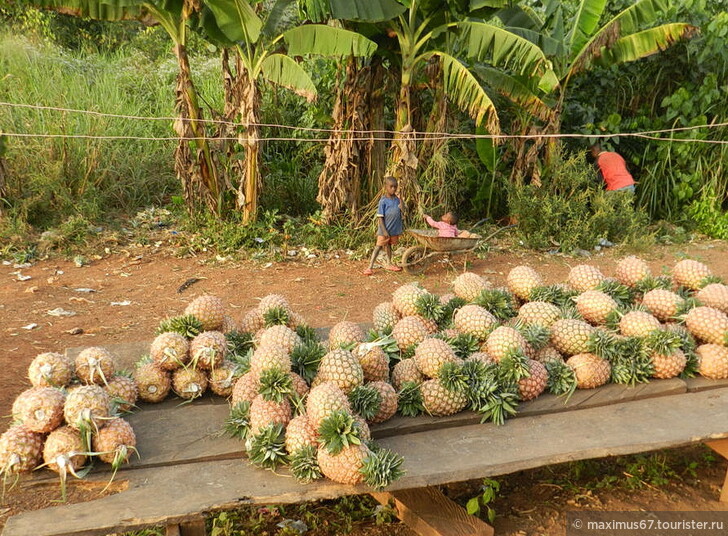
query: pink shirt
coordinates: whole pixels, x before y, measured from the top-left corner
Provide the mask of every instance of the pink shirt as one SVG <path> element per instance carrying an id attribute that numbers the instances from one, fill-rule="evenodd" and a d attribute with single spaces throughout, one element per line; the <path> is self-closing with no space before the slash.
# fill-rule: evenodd
<path id="1" fill-rule="evenodd" d="M 443 221 L 436 221 L 427 215 L 426 220 L 430 226 L 438 229 L 438 237 L 458 237 L 458 230 L 456 226 L 447 223 Z"/>

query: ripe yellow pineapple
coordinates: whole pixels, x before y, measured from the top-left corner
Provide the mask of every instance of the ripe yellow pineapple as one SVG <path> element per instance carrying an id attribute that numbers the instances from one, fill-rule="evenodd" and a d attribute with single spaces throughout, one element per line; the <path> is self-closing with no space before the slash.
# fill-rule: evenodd
<path id="1" fill-rule="evenodd" d="M 462 392 L 457 392 L 446 389 L 438 379 L 431 379 L 422 383 L 420 387 L 424 408 L 427 413 L 434 416 L 444 416 L 456 414 L 464 409 L 467 405 L 467 396 Z"/>
<path id="2" fill-rule="evenodd" d="M 495 359 L 486 352 L 482 351 L 477 351 L 479 352 L 474 352 L 467 357 L 465 361 L 479 361 L 487 365 L 498 363 Z"/>
<path id="3" fill-rule="evenodd" d="M 82 383 L 91 384 L 105 384 L 109 378 L 113 375 L 116 369 L 116 364 L 114 356 L 107 350 L 101 347 L 90 347 L 81 351 L 75 359 L 75 368 L 77 377 Z"/>
<path id="4" fill-rule="evenodd" d="M 488 311 L 484 308 L 477 305 L 466 305 L 456 311 L 453 321 L 455 327 L 460 333 L 472 335 L 479 340 L 484 341 L 488 336 L 490 332 L 497 324 L 496 318 Z"/>
<path id="5" fill-rule="evenodd" d="M 389 357 L 380 346 L 375 346 L 365 343 L 359 345 L 354 349 L 353 353 L 357 358 L 362 367 L 365 382 L 382 381 L 389 381 Z"/>
<path id="6" fill-rule="evenodd" d="M 618 303 L 607 294 L 603 292 L 595 290 L 589 290 L 583 292 L 574 298 L 577 309 L 584 319 L 592 324 L 597 325 L 605 324 L 610 313 L 618 308 Z"/>
<path id="7" fill-rule="evenodd" d="M 428 334 L 426 327 L 418 316 L 405 316 L 397 322 L 392 332 L 392 336 L 395 340 L 400 350 L 404 350 L 414 345 L 418 344 L 426 338 Z"/>
<path id="8" fill-rule="evenodd" d="M 728 379 L 728 348 L 715 344 L 704 344 L 697 347 L 695 351 L 699 360 L 699 366 L 698 371 L 703 377 L 714 379 Z"/>
<path id="9" fill-rule="evenodd" d="M 507 278 L 507 285 L 509 290 L 520 299 L 527 302 L 533 289 L 544 285 L 544 280 L 538 272 L 529 266 L 517 266 L 509 271 Z"/>
<path id="10" fill-rule="evenodd" d="M 235 364 L 230 361 L 225 360 L 220 366 L 209 372 L 208 386 L 213 393 L 219 396 L 226 397 L 231 396 L 236 376 L 237 368 Z"/>
<path id="11" fill-rule="evenodd" d="M 155 361 L 162 370 L 171 371 L 178 369 L 189 361 L 189 343 L 187 338 L 178 333 L 172 332 L 167 332 L 159 335 L 153 340 L 150 350 L 150 355 L 153 361 Z"/>
<path id="12" fill-rule="evenodd" d="M 291 306 L 285 297 L 277 294 L 270 294 L 260 299 L 257 309 L 261 316 L 265 315 L 269 311 L 273 309 L 280 309 L 288 313 L 292 312 Z"/>
<path id="13" fill-rule="evenodd" d="M 685 318 L 685 325 L 693 336 L 706 343 L 710 343 L 728 346 L 728 315 L 717 309 L 710 307 L 701 306 L 693 308 L 689 311 Z"/>
<path id="14" fill-rule="evenodd" d="M 202 325 L 203 331 L 214 331 L 222 329 L 224 314 L 224 305 L 221 299 L 212 295 L 202 295 L 190 302 L 184 311 L 184 315 L 191 315 L 198 319 Z"/>
<path id="15" fill-rule="evenodd" d="M 370 422 L 375 423 L 383 422 L 394 416 L 398 407 L 398 396 L 393 386 L 387 382 L 381 381 L 376 381 L 366 384 L 375 389 L 379 392 L 381 398 L 381 402 L 378 410 L 375 416 L 370 419 Z"/>
<path id="16" fill-rule="evenodd" d="M 659 379 L 667 379 L 676 377 L 683 372 L 687 363 L 687 359 L 684 353 L 679 349 L 675 349 L 668 353 L 655 352 L 651 354 L 651 358 L 654 369 L 652 376 Z"/>
<path id="17" fill-rule="evenodd" d="M 257 435 L 262 429 L 271 424 L 280 424 L 285 427 L 291 419 L 292 415 L 292 410 L 289 402 L 285 398 L 278 402 L 266 400 L 262 395 L 258 395 L 252 402 L 250 408 L 250 431 L 251 435 Z"/>
<path id="18" fill-rule="evenodd" d="M 454 294 L 458 297 L 463 299 L 468 302 L 472 301 L 480 295 L 483 290 L 492 288 L 492 284 L 485 278 L 477 274 L 470 272 L 464 272 L 455 278 L 452 283 Z"/>
<path id="19" fill-rule="evenodd" d="M 243 402 L 251 403 L 259 393 L 260 386 L 260 380 L 258 374 L 252 372 L 248 372 L 236 380 L 233 387 L 231 398 L 231 406 L 234 407 Z"/>
<path id="20" fill-rule="evenodd" d="M 292 385 L 292 392 L 301 398 L 308 394 L 310 388 L 302 376 L 294 372 L 290 372 L 289 375 L 291 377 Z"/>
<path id="21" fill-rule="evenodd" d="M 414 359 L 418 369 L 421 373 L 430 378 L 434 378 L 438 376 L 440 368 L 444 363 L 457 361 L 456 355 L 451 346 L 441 339 L 427 338 L 417 345 L 415 350 Z"/>
<path id="22" fill-rule="evenodd" d="M 584 292 L 588 290 L 594 290 L 600 283 L 606 279 L 605 277 L 599 269 L 590 265 L 581 264 L 571 268 L 568 278 L 568 285 L 579 292 Z"/>
<path id="23" fill-rule="evenodd" d="M 223 321 L 220 330 L 222 333 L 227 334 L 233 332 L 240 332 L 241 330 L 240 321 L 239 323 L 236 319 L 229 315 L 223 315 Z"/>
<path id="24" fill-rule="evenodd" d="M 168 394 L 171 388 L 171 377 L 169 373 L 163 370 L 153 363 L 143 363 L 138 366 L 134 372 L 134 381 L 136 382 L 140 399 L 145 402 L 152 403 L 157 403 L 163 401 Z"/>
<path id="25" fill-rule="evenodd" d="M 67 471 L 73 474 L 85 464 L 87 457 L 85 453 L 87 451 L 79 431 L 69 426 L 63 426 L 50 433 L 47 438 L 44 446 L 43 455 L 44 460 L 48 468 L 62 475 L 62 482 Z"/>
<path id="26" fill-rule="evenodd" d="M 219 331 L 205 331 L 196 336 L 190 343 L 189 355 L 190 355 L 191 368 L 198 368 L 204 370 L 213 370 L 222 363 L 226 356 L 228 349 L 227 340 L 224 334 Z"/>
<path id="27" fill-rule="evenodd" d="M 666 322 L 677 315 L 685 300 L 677 294 L 671 291 L 663 289 L 654 289 L 645 293 L 642 299 L 642 305 L 656 318 L 662 322 Z"/>
<path id="28" fill-rule="evenodd" d="M 534 352 L 534 359 L 542 363 L 546 363 L 550 361 L 563 361 L 563 357 L 559 351 L 555 347 L 548 345 Z"/>
<path id="29" fill-rule="evenodd" d="M 395 365 L 392 371 L 391 378 L 392 384 L 396 390 L 400 390 L 404 382 L 411 382 L 420 383 L 424 381 L 425 377 L 418 368 L 414 358 L 408 358 L 400 361 Z"/>
<path id="30" fill-rule="evenodd" d="M 63 354 L 49 352 L 39 354 L 34 358 L 29 367 L 28 374 L 31 384 L 35 387 L 64 387 L 70 384 L 74 373 L 74 369 L 73 362 Z"/>
<path id="31" fill-rule="evenodd" d="M 109 423 L 93 437 L 93 450 L 99 453 L 98 457 L 104 462 L 111 464 L 114 468 L 118 468 L 122 464 L 128 462 L 133 452 L 136 452 L 136 437 L 132 427 L 128 422 L 121 418 L 116 418 L 109 421 Z"/>
<path id="32" fill-rule="evenodd" d="M 108 394 L 117 411 L 122 412 L 130 412 L 133 408 L 138 398 L 138 389 L 135 381 L 124 375 L 114 375 L 109 381 L 105 387 Z"/>
<path id="33" fill-rule="evenodd" d="M 373 311 L 373 325 L 375 330 L 381 332 L 388 332 L 392 330 L 394 326 L 399 320 L 401 317 L 399 313 L 392 302 L 383 302 L 376 306 Z"/>
<path id="34" fill-rule="evenodd" d="M 554 323 L 551 328 L 551 343 L 554 348 L 563 355 L 570 356 L 587 352 L 588 342 L 595 328 L 583 321 L 572 319 L 562 319 Z"/>
<path id="35" fill-rule="evenodd" d="M 417 299 L 427 294 L 427 291 L 415 283 L 407 283 L 395 290 L 392 296 L 392 302 L 395 308 L 402 317 L 416 315 L 418 312 L 416 305 Z"/>
<path id="36" fill-rule="evenodd" d="M 207 389 L 208 385 L 208 378 L 204 371 L 194 368 L 189 367 L 176 370 L 172 374 L 172 386 L 175 393 L 181 398 L 191 400 L 202 396 Z"/>
<path id="37" fill-rule="evenodd" d="M 370 455 L 369 449 L 364 444 L 352 445 L 345 447 L 337 454 L 331 454 L 323 447 L 318 449 L 317 457 L 318 463 L 322 473 L 328 478 L 335 482 L 352 485 L 359 484 L 364 481 L 364 475 L 359 471 L 366 457 Z"/>
<path id="38" fill-rule="evenodd" d="M 518 382 L 518 386 L 520 398 L 525 401 L 533 399 L 539 396 L 546 388 L 548 380 L 548 375 L 546 367 L 540 362 L 532 359 L 528 361 L 529 372 L 529 376 L 521 378 Z"/>
<path id="39" fill-rule="evenodd" d="M 685 259 L 678 262 L 673 268 L 671 273 L 674 281 L 678 284 L 692 290 L 699 290 L 703 285 L 705 279 L 713 275 L 710 269 L 704 263 L 689 259 Z"/>
<path id="40" fill-rule="evenodd" d="M 652 332 L 662 327 L 659 320 L 650 314 L 643 311 L 629 311 L 619 320 L 619 330 L 622 335 L 630 337 L 646 337 Z"/>
<path id="41" fill-rule="evenodd" d="M 333 382 L 346 393 L 350 392 L 353 388 L 363 383 L 363 369 L 357 358 L 349 351 L 342 349 L 335 349 L 323 356 L 319 364 L 318 371 L 315 381 L 316 383 L 325 382 Z"/>
<path id="42" fill-rule="evenodd" d="M 32 431 L 22 424 L 14 424 L 0 436 L 0 473 L 7 475 L 15 475 L 32 471 L 38 466 L 41 458 L 43 449 L 44 435 Z"/>
<path id="43" fill-rule="evenodd" d="M 707 285 L 698 291 L 695 296 L 702 305 L 715 308 L 727 314 L 728 314 L 728 285 L 717 283 L 712 283 Z"/>
<path id="44" fill-rule="evenodd" d="M 318 447 L 318 440 L 319 436 L 317 430 L 311 423 L 307 415 L 303 414 L 291 419 L 286 428 L 285 437 L 285 443 L 286 449 L 289 454 L 293 454 L 305 447 Z"/>
<path id="45" fill-rule="evenodd" d="M 558 307 L 551 303 L 538 301 L 524 303 L 519 309 L 517 319 L 525 324 L 535 324 L 545 327 L 549 327 L 560 318 L 561 313 Z"/>
<path id="46" fill-rule="evenodd" d="M 336 411 L 343 410 L 347 412 L 351 411 L 349 400 L 346 395 L 336 383 L 332 382 L 323 382 L 311 389 L 306 402 L 306 412 L 312 425 L 318 430 L 321 421 Z"/>
<path id="47" fill-rule="evenodd" d="M 257 307 L 246 312 L 243 316 L 239 326 L 241 331 L 247 333 L 255 333 L 265 327 L 265 320 Z"/>
<path id="48" fill-rule="evenodd" d="M 90 424 L 97 430 L 104 427 L 111 413 L 111 403 L 108 395 L 104 389 L 96 385 L 83 385 L 69 391 L 64 406 L 64 417 L 67 424 L 74 429 L 78 429 Z"/>
<path id="49" fill-rule="evenodd" d="M 258 343 L 260 346 L 272 343 L 282 347 L 289 353 L 298 345 L 301 344 L 302 340 L 297 333 L 286 326 L 282 325 L 274 325 L 264 330 L 260 335 Z"/>
<path id="50" fill-rule="evenodd" d="M 262 344 L 253 352 L 250 361 L 250 371 L 258 376 L 266 370 L 276 368 L 288 373 L 291 369 L 291 361 L 289 353 L 284 347 L 274 343 Z"/>
<path id="51" fill-rule="evenodd" d="M 504 326 L 498 326 L 488 337 L 482 349 L 498 363 L 508 354 L 512 352 L 520 352 L 526 355 L 530 355 L 532 351 L 531 347 L 521 333 L 512 327 Z"/>
<path id="52" fill-rule="evenodd" d="M 615 274 L 618 281 L 626 286 L 633 287 L 645 279 L 652 277 L 652 273 L 647 263 L 643 260 L 635 256 L 629 256 L 619 260 L 617 264 Z"/>
<path id="53" fill-rule="evenodd" d="M 14 421 L 24 424 L 30 431 L 40 433 L 48 433 L 62 424 L 65 399 L 64 393 L 58 389 L 50 387 L 35 387 L 21 393 L 12 404 L 12 414 Z"/>
<path id="54" fill-rule="evenodd" d="M 583 353 L 571 356 L 565 363 L 574 371 L 577 382 L 577 388 L 582 389 L 589 389 L 598 387 L 605 384 L 610 379 L 611 367 L 609 362 L 591 353 Z"/>
<path id="55" fill-rule="evenodd" d="M 333 349 L 344 346 L 345 347 L 353 345 L 364 341 L 365 336 L 363 331 L 357 323 L 349 321 L 341 321 L 333 326 L 329 333 L 329 347 Z"/>

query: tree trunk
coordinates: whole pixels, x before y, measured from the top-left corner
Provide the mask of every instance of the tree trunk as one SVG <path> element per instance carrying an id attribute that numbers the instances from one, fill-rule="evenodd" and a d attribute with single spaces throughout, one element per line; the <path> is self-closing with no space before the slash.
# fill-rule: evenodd
<path id="1" fill-rule="evenodd" d="M 237 208 L 242 210 L 244 225 L 256 220 L 257 215 L 260 180 L 260 135 L 258 123 L 258 114 L 260 107 L 260 94 L 255 80 L 251 79 L 248 71 L 240 66 L 241 70 L 238 73 L 242 94 L 240 104 L 240 120 L 244 128 L 239 136 L 239 141 L 245 152 L 241 180 L 238 187 L 236 201 Z"/>
<path id="2" fill-rule="evenodd" d="M 381 56 L 375 56 L 372 60 L 370 67 L 372 71 L 369 90 L 367 94 L 368 100 L 367 109 L 369 130 L 373 131 L 370 135 L 370 140 L 367 144 L 365 165 L 366 169 L 366 184 L 362 191 L 365 196 L 365 204 L 374 199 L 381 190 L 383 177 L 385 173 L 387 164 L 387 142 L 382 139 L 385 135 L 385 99 L 387 82 L 386 71 L 382 64 Z"/>
<path id="3" fill-rule="evenodd" d="M 416 146 L 415 133 L 411 121 L 411 89 L 409 84 L 403 81 L 400 90 L 396 117 L 394 138 L 392 142 L 388 174 L 394 176 L 399 182 L 398 194 L 402 202 L 403 213 L 409 214 L 419 206 L 421 189 L 417 181 L 418 160 L 416 154 Z"/>

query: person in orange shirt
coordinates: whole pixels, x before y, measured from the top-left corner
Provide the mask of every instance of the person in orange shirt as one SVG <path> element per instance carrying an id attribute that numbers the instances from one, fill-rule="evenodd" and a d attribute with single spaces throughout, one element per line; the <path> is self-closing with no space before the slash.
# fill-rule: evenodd
<path id="1" fill-rule="evenodd" d="M 622 191 L 635 193 L 635 182 L 632 176 L 627 169 L 625 160 L 619 154 L 615 152 L 604 151 L 599 144 L 594 144 L 590 148 L 591 153 L 599 170 L 598 174 L 603 179 L 606 191 Z"/>

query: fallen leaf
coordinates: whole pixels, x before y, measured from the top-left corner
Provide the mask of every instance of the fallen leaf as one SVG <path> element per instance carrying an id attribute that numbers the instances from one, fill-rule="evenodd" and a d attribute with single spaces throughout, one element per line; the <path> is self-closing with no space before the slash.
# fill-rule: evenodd
<path id="1" fill-rule="evenodd" d="M 51 316 L 55 316 L 59 317 L 66 316 L 74 316 L 78 313 L 72 311 L 68 311 L 63 309 L 59 307 L 52 310 L 47 311 L 47 314 Z"/>
<path id="2" fill-rule="evenodd" d="M 36 323 L 32 323 L 24 326 L 22 326 L 22 329 L 28 330 L 32 330 L 38 327 L 38 324 Z"/>
<path id="3" fill-rule="evenodd" d="M 128 306 L 132 304 L 132 302 L 127 300 L 120 302 L 111 302 L 110 305 L 113 306 Z"/>

